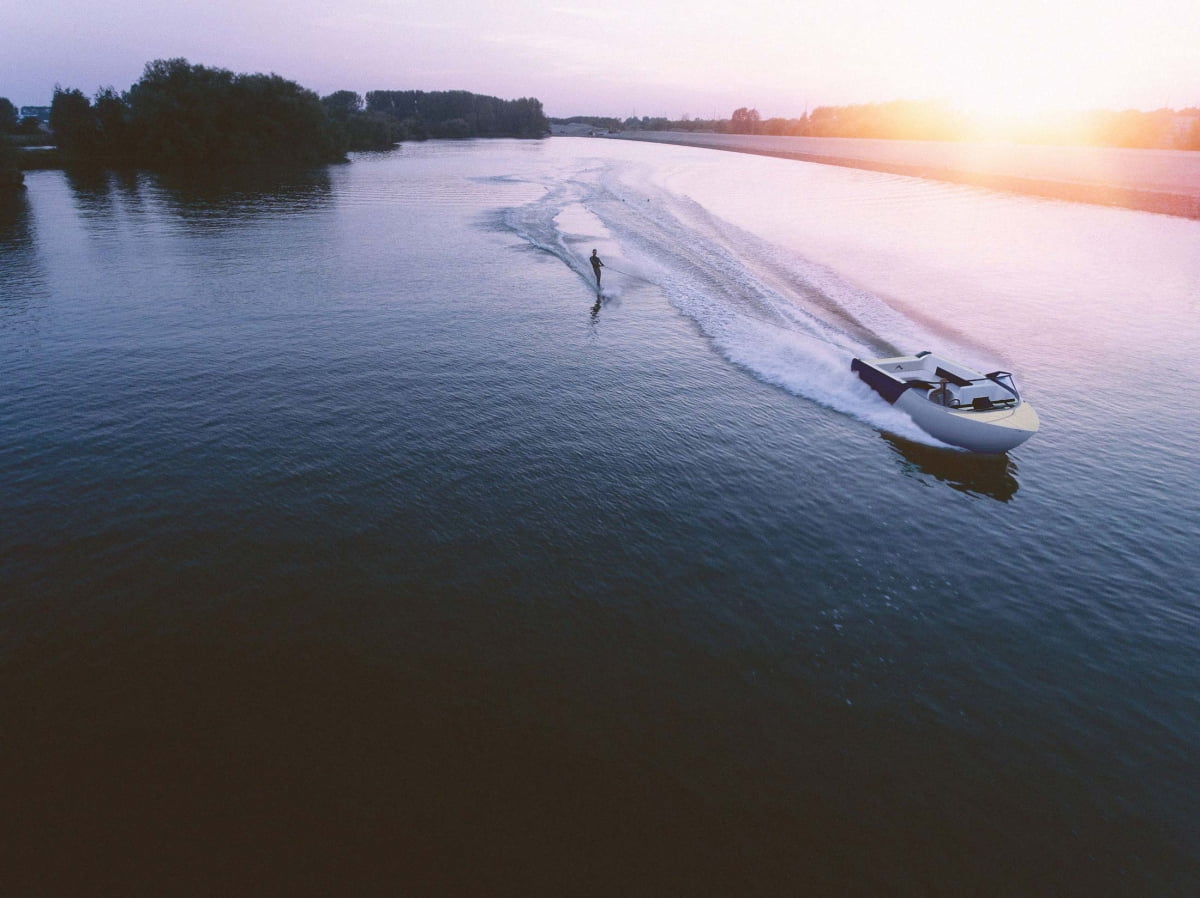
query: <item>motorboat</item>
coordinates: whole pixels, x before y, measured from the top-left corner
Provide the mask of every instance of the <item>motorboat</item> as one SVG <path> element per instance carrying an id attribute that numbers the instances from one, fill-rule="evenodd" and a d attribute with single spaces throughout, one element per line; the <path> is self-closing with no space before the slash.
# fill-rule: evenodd
<path id="1" fill-rule="evenodd" d="M 1000 371 L 985 374 L 924 350 L 914 355 L 875 359 L 853 359 L 851 370 L 886 401 L 907 413 L 919 427 L 943 443 L 982 453 L 1003 453 L 1023 443 L 1039 429 L 1039 420 L 1035 408 L 1021 399 L 1010 372 Z"/>

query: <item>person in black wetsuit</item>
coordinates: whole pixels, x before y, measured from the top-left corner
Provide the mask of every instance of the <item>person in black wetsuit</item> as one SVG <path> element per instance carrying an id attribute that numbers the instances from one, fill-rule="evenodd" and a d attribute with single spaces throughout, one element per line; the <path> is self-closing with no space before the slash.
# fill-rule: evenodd
<path id="1" fill-rule="evenodd" d="M 597 287 L 599 290 L 601 282 L 601 268 L 604 266 L 597 254 L 597 250 L 593 249 L 590 261 L 594 271 Z"/>

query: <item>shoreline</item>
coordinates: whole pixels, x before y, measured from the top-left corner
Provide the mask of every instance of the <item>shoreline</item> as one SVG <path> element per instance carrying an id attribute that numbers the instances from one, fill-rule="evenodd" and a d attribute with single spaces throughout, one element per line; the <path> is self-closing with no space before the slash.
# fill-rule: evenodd
<path id="1" fill-rule="evenodd" d="M 796 138 L 680 132 L 626 132 L 603 137 L 729 151 L 954 183 L 1057 200 L 1109 206 L 1200 220 L 1200 152 L 1183 157 L 1188 164 L 1187 178 L 1162 190 L 1159 184 L 1119 183 L 1101 180 L 1072 180 L 1009 170 L 995 158 L 958 166 L 947 162 L 946 145 L 938 143 L 861 140 L 841 138 Z M 1049 148 L 1060 155 L 1094 148 Z M 1112 150 L 1113 154 L 1158 153 L 1162 151 Z M 815 152 L 820 142 L 826 143 L 830 152 Z M 837 152 L 855 143 L 854 152 Z M 1030 147 L 1031 151 L 1048 150 L 1043 147 Z M 787 147 L 788 141 L 797 143 L 794 149 Z"/>

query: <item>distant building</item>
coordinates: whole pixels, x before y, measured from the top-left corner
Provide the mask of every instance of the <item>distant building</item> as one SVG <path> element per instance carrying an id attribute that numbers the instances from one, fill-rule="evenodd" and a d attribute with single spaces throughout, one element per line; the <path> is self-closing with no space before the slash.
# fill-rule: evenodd
<path id="1" fill-rule="evenodd" d="M 21 119 L 28 118 L 35 118 L 44 124 L 48 124 L 50 120 L 51 107 L 47 106 L 22 106 L 19 110 L 19 116 Z"/>

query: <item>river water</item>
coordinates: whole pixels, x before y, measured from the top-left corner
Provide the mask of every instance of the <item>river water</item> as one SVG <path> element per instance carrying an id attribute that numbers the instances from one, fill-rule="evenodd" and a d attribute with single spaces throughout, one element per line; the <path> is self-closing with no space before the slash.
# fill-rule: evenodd
<path id="1" fill-rule="evenodd" d="M 1200 222 L 754 156 L 610 141 L 556 139 L 540 142 L 427 142 L 278 183 L 215 187 L 136 176 L 29 173 L 27 193 L 0 218 L 0 776 L 6 800 L 0 881 L 10 894 L 204 893 L 1192 895 L 1200 888 L 1200 575 L 1196 574 Z M 854 355 L 935 350 L 984 370 L 1009 369 L 1042 418 L 1042 432 L 1006 457 L 978 457 L 936 445 L 849 374 Z M 586 257 L 594 247 L 607 265 L 598 295 Z"/>

